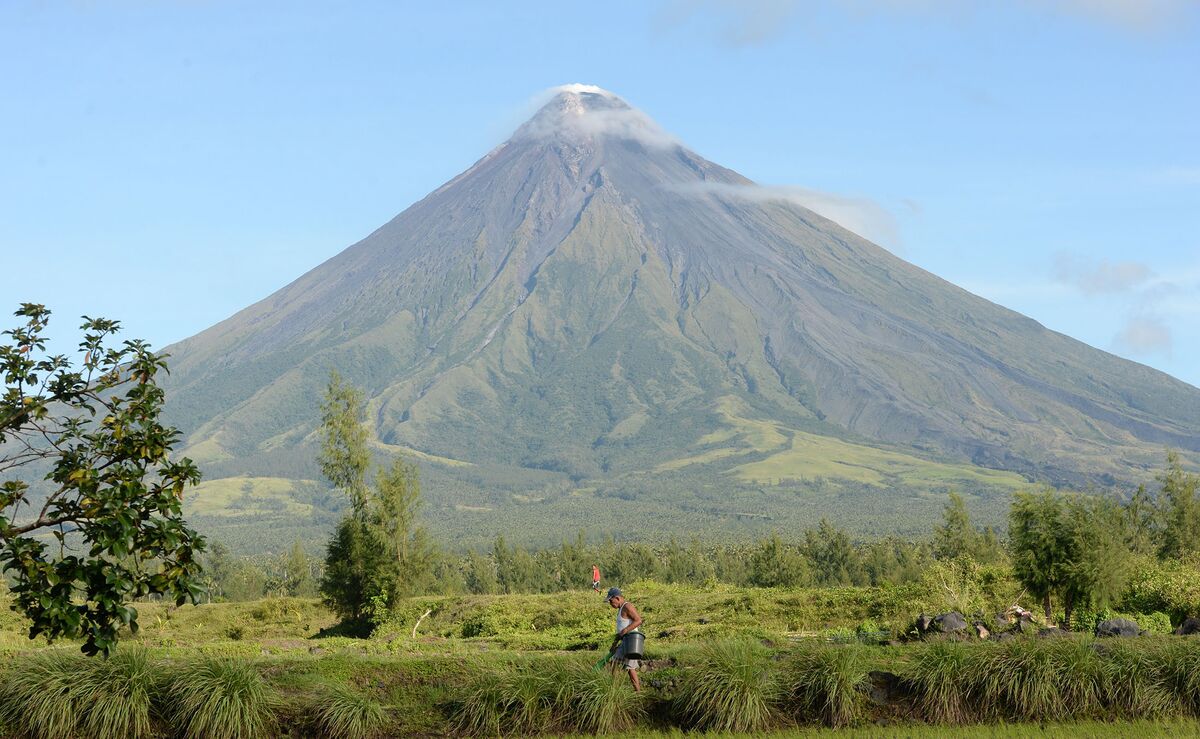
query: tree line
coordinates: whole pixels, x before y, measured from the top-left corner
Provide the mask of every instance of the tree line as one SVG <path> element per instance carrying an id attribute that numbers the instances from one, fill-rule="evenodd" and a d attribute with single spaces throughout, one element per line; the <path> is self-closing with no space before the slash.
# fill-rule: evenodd
<path id="1" fill-rule="evenodd" d="M 417 467 L 399 458 L 374 470 L 364 423 L 365 403 L 361 392 L 332 374 L 322 403 L 322 446 L 319 461 L 326 478 L 349 498 L 351 512 L 336 526 L 322 565 L 308 563 L 308 587 L 316 587 L 325 600 L 346 621 L 369 619 L 408 595 L 544 593 L 591 587 L 591 567 L 597 565 L 606 584 L 626 584 L 639 579 L 701 586 L 715 583 L 757 587 L 900 585 L 919 581 L 933 561 L 967 560 L 1010 567 L 1013 575 L 1041 603 L 1048 619 L 1057 606 L 1068 624 L 1077 610 L 1102 608 L 1122 593 L 1136 560 L 1147 557 L 1166 560 L 1200 555 L 1200 477 L 1184 470 L 1178 454 L 1169 451 L 1156 491 L 1143 486 L 1125 501 L 1110 495 L 1071 493 L 1047 489 L 1016 494 L 1010 510 L 1007 541 L 991 528 L 976 527 L 971 520 L 963 498 L 950 493 L 941 521 L 928 538 L 861 540 L 823 519 L 813 529 L 787 536 L 778 533 L 747 545 L 720 545 L 672 538 L 662 545 L 611 539 L 590 542 L 582 532 L 557 547 L 532 549 L 507 542 L 501 534 L 486 551 L 455 552 L 436 545 L 418 521 L 421 500 Z M 271 592 L 282 576 L 269 574 L 270 562 L 259 562 L 265 571 L 251 580 L 262 588 L 242 588 L 247 598 Z M 288 555 L 293 571 L 305 571 L 304 553 L 298 543 Z M 220 567 L 208 567 L 217 589 L 231 597 L 235 589 L 220 584 Z M 271 572 L 284 570 L 281 558 Z"/>

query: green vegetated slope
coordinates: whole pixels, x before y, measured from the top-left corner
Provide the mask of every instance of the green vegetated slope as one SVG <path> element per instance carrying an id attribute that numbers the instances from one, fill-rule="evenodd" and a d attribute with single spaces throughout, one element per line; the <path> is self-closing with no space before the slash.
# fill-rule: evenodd
<path id="1" fill-rule="evenodd" d="M 787 482 L 803 515 L 851 516 L 860 506 L 885 513 L 904 529 L 929 516 L 923 496 L 955 487 L 984 497 L 1005 495 L 1023 481 L 1115 485 L 1138 483 L 1168 445 L 1200 454 L 1200 389 L 1072 340 L 932 276 L 821 217 L 674 143 L 641 114 L 613 96 L 565 92 L 484 159 L 361 241 L 259 303 L 171 348 L 170 416 L 186 433 L 186 450 L 212 479 L 246 476 L 300 481 L 319 477 L 311 462 L 320 391 L 332 368 L 368 392 L 369 425 L 381 453 L 405 449 L 423 465 L 434 528 L 470 537 L 476 526 L 470 512 L 485 512 L 503 524 L 527 519 L 540 534 L 605 515 L 594 496 L 635 500 L 636 510 L 672 531 L 721 530 L 729 523 L 697 487 L 705 480 L 781 527 L 806 520 L 754 491 Z M 828 505 L 838 492 L 853 491 L 853 504 Z M 212 515 L 216 530 L 238 519 Z M 301 516 L 279 515 L 307 531 Z M 617 130 L 595 123 L 622 120 Z"/>

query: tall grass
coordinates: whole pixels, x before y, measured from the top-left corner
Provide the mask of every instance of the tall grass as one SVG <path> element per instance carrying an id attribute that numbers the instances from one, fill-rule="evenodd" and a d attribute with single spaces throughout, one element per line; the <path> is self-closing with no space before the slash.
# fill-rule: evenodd
<path id="1" fill-rule="evenodd" d="M 919 648 L 912 660 L 905 667 L 902 677 L 912 695 L 915 708 L 928 721 L 940 724 L 953 724 L 967 722 L 978 708 L 972 706 L 972 694 L 978 681 L 978 667 L 981 648 L 956 641 L 941 641 L 930 643 Z"/>
<path id="2" fill-rule="evenodd" d="M 509 666 L 501 672 L 485 672 L 477 679 L 460 706 L 456 723 L 458 729 L 469 734 L 492 735 L 545 733 L 552 725 L 556 686 L 545 673 L 540 673 L 529 667 Z"/>
<path id="3" fill-rule="evenodd" d="M 634 692 L 621 670 L 597 670 L 585 665 L 571 665 L 553 677 L 560 687 L 555 696 L 555 711 L 560 728 L 581 732 L 601 734 L 619 732 L 632 728 L 644 712 L 642 694 Z"/>
<path id="4" fill-rule="evenodd" d="M 52 650 L 27 656 L 19 666 L 10 666 L 0 683 L 0 724 L 15 734 L 50 739 L 80 736 L 98 739 L 142 739 L 153 734 L 153 705 L 159 680 L 159 672 L 153 667 L 144 649 L 123 648 L 107 659 L 89 658 L 67 650 Z"/>
<path id="5" fill-rule="evenodd" d="M 66 739 L 78 733 L 77 726 L 80 715 L 78 677 L 85 664 L 85 658 L 76 653 L 63 650 L 52 650 L 23 658 L 23 664 L 10 666 L 3 675 L 4 680 L 0 687 L 0 724 L 21 735 L 46 739 Z"/>
<path id="6" fill-rule="evenodd" d="M 815 717 L 828 726 L 838 728 L 858 723 L 864 718 L 864 702 L 869 674 L 868 659 L 863 647 L 854 645 L 821 647 L 795 653 L 790 659 L 786 669 L 789 692 L 798 704 L 803 718 Z"/>
<path id="7" fill-rule="evenodd" d="M 763 731 L 773 722 L 784 688 L 778 669 L 774 669 L 770 652 L 755 641 L 735 640 L 706 644 L 698 650 L 694 665 L 685 669 L 677 702 L 678 710 L 691 725 L 706 730 L 749 733 Z"/>
<path id="8" fill-rule="evenodd" d="M 88 737 L 142 739 L 154 734 L 152 715 L 161 680 L 161 672 L 150 660 L 144 648 L 123 647 L 107 659 L 92 658 L 84 660 L 85 667 L 77 677 L 77 704 L 80 708 L 80 733 Z"/>
<path id="9" fill-rule="evenodd" d="M 1195 638 L 1185 638 L 1173 641 L 1162 648 L 1157 656 L 1158 670 L 1166 688 L 1172 691 L 1183 709 L 1194 715 L 1200 715 L 1200 646 Z"/>
<path id="10" fill-rule="evenodd" d="M 1123 640 L 1114 640 L 1104 646 L 1104 688 L 1102 692 L 1106 706 L 1111 713 L 1128 719 L 1157 719 L 1180 713 L 1180 704 L 1164 676 L 1163 648 L 1147 648 L 1144 643 L 1130 642 Z"/>
<path id="11" fill-rule="evenodd" d="M 337 739 L 367 739 L 378 734 L 382 729 L 386 720 L 386 715 L 382 707 L 378 702 L 347 686 L 341 685 L 330 685 L 308 706 L 314 726 L 321 736 Z"/>
<path id="12" fill-rule="evenodd" d="M 274 710 L 278 704 L 275 694 L 264 681 L 254 665 L 244 660 L 232 658 L 205 657 L 186 665 L 169 684 L 166 707 L 174 733 L 190 739 L 250 739 L 268 735 L 274 726 Z"/>

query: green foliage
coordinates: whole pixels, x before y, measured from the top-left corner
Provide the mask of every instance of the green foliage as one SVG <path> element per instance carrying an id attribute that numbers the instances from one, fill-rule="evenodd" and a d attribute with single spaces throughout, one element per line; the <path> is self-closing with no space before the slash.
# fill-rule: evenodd
<path id="1" fill-rule="evenodd" d="M 864 707 L 870 661 L 863 647 L 848 645 L 803 650 L 791 655 L 785 668 L 791 696 L 795 699 L 801 718 L 815 717 L 827 726 L 839 728 L 862 722 L 865 714 Z"/>
<path id="2" fill-rule="evenodd" d="M 378 702 L 347 686 L 339 684 L 333 684 L 325 687 L 307 708 L 306 713 L 311 716 L 314 726 L 321 736 L 331 739 L 368 739 L 379 734 L 384 728 L 387 716 L 383 708 Z"/>
<path id="3" fill-rule="evenodd" d="M 267 735 L 274 727 L 277 698 L 252 663 L 235 658 L 215 657 L 201 657 L 183 666 L 171 681 L 167 692 L 166 713 L 173 730 L 179 735 L 188 739 L 251 739 Z"/>
<path id="4" fill-rule="evenodd" d="M 778 704 L 786 691 L 781 676 L 772 663 L 770 652 L 758 642 L 746 640 L 726 640 L 703 645 L 695 653 L 690 669 L 685 672 L 677 699 L 679 712 L 692 726 L 707 731 L 742 732 L 756 732 L 766 730 L 775 718 Z"/>
<path id="5" fill-rule="evenodd" d="M 758 548 L 753 551 L 750 557 L 750 583 L 759 587 L 796 587 L 806 584 L 809 578 L 804 558 L 797 553 L 784 546 L 777 535 L 773 535 L 761 542 Z"/>
<path id="6" fill-rule="evenodd" d="M 202 591 L 196 554 L 204 549 L 204 539 L 185 525 L 180 505 L 186 488 L 197 483 L 201 474 L 189 458 L 171 459 L 180 432 L 160 422 L 165 391 L 157 384 L 158 373 L 166 369 L 165 359 L 141 340 L 127 340 L 119 347 L 111 346 L 118 322 L 84 317 L 81 366 L 75 369 L 65 355 L 46 356 L 44 335 L 51 313 L 41 305 L 24 304 L 16 313 L 26 324 L 3 333 L 11 341 L 0 347 L 0 369 L 5 385 L 0 404 L 0 475 L 24 468 L 45 474 L 45 495 L 34 500 L 27 479 L 0 479 L 0 570 L 9 574 L 17 606 L 30 621 L 29 636 L 82 638 L 85 654 L 109 653 L 115 646 L 120 628 L 138 629 L 137 611 L 129 601 L 155 593 L 179 602 L 195 601 Z"/>
<path id="7" fill-rule="evenodd" d="M 993 562 L 1001 558 L 1002 554 L 997 537 L 990 528 L 979 532 L 972 524 L 963 499 L 957 492 L 951 492 L 943 514 L 943 524 L 933 530 L 933 554 L 940 559 L 957 559 L 968 557 L 983 562 Z"/>
<path id="8" fill-rule="evenodd" d="M 81 722 L 82 706 L 78 678 L 85 661 L 80 656 L 54 650 L 26 658 L 18 669 L 10 668 L 6 670 L 0 683 L 0 725 L 11 727 L 29 736 L 50 739 L 67 739 L 75 734 Z"/>

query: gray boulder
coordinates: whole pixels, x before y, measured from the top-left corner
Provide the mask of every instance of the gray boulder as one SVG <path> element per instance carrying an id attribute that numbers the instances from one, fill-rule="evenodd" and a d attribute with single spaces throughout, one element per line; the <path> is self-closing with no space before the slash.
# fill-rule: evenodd
<path id="1" fill-rule="evenodd" d="M 934 618 L 932 628 L 936 631 L 943 634 L 959 633 L 965 631 L 968 627 L 968 622 L 962 614 L 956 611 L 942 614 Z"/>
<path id="2" fill-rule="evenodd" d="M 1132 620 L 1121 618 L 1115 618 L 1102 621 L 1096 626 L 1095 633 L 1096 637 L 1131 637 L 1140 635 L 1142 632 L 1138 625 Z"/>
<path id="3" fill-rule="evenodd" d="M 1174 635 L 1187 635 L 1200 634 L 1200 618 L 1190 617 L 1183 621 L 1181 625 L 1174 631 Z"/>

